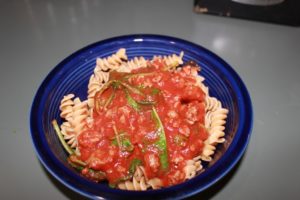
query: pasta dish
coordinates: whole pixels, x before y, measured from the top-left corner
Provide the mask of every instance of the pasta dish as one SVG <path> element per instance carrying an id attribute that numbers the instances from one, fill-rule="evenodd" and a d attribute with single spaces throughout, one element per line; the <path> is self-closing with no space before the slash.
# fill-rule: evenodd
<path id="1" fill-rule="evenodd" d="M 175 185 L 192 178 L 203 171 L 202 162 L 210 162 L 218 144 L 225 141 L 225 127 L 228 110 L 222 107 L 221 102 L 216 98 L 209 96 L 209 89 L 203 84 L 204 78 L 199 75 L 200 67 L 193 61 L 183 63 L 183 53 L 164 56 L 156 56 L 148 60 L 143 57 L 136 57 L 128 61 L 125 49 L 121 48 L 114 55 L 104 58 L 97 58 L 95 68 L 89 80 L 87 91 L 87 99 L 83 100 L 73 94 L 67 94 L 62 98 L 60 106 L 60 116 L 63 122 L 59 125 L 56 120 L 52 121 L 55 130 L 64 148 L 69 154 L 68 163 L 79 171 L 81 175 L 93 181 L 108 181 L 110 187 L 128 190 L 140 190 L 155 189 Z"/>

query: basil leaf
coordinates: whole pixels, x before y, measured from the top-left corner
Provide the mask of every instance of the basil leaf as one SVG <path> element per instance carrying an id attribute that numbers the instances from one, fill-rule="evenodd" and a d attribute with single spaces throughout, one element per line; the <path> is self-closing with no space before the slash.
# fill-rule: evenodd
<path id="1" fill-rule="evenodd" d="M 114 138 L 111 143 L 112 145 L 117 146 L 118 146 L 118 143 L 116 138 Z"/>
<path id="2" fill-rule="evenodd" d="M 111 142 L 111 144 L 116 146 L 120 148 L 121 151 L 128 151 L 130 152 L 134 150 L 134 147 L 131 142 L 126 136 L 126 132 L 124 132 L 118 133 L 116 129 L 115 132 L 116 130 L 116 136 Z"/>
<path id="3" fill-rule="evenodd" d="M 132 144 L 128 138 L 124 138 L 126 139 L 122 139 L 121 142 L 122 147 L 121 148 L 127 151 L 133 151 L 134 148 Z"/>
<path id="4" fill-rule="evenodd" d="M 167 170 L 169 166 L 167 150 L 167 143 L 164 129 L 163 125 L 155 108 L 156 107 L 152 107 L 152 113 L 151 113 L 154 120 L 156 124 L 157 130 L 157 132 L 159 136 L 159 140 L 155 143 L 160 150 L 161 152 L 159 156 L 161 165 L 161 169 L 163 170 Z"/>
<path id="5" fill-rule="evenodd" d="M 128 90 L 125 89 L 125 93 L 127 101 L 128 104 L 136 111 L 140 111 L 140 109 L 141 109 L 139 105 L 130 95 L 128 91 Z"/>

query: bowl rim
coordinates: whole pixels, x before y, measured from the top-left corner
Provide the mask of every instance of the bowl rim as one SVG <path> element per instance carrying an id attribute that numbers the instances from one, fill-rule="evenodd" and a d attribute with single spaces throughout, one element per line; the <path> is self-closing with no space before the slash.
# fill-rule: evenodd
<path id="1" fill-rule="evenodd" d="M 249 142 L 253 126 L 253 112 L 252 105 L 249 93 L 244 83 L 235 70 L 220 57 L 202 46 L 189 41 L 170 36 L 153 34 L 132 34 L 130 35 L 126 35 L 118 36 L 102 40 L 88 45 L 76 51 L 68 56 L 56 65 L 46 76 L 40 85 L 35 95 L 34 96 L 30 111 L 30 117 L 29 117 L 31 141 L 34 147 L 35 153 L 39 160 L 49 173 L 65 186 L 78 193 L 89 198 L 103 198 L 101 197 L 81 190 L 64 179 L 57 174 L 56 169 L 52 169 L 49 165 L 55 165 L 55 163 L 50 164 L 45 154 L 38 146 L 38 142 L 33 133 L 37 131 L 41 134 L 37 127 L 36 120 L 36 115 L 38 114 L 39 102 L 42 97 L 41 93 L 46 88 L 48 83 L 55 74 L 67 63 L 80 54 L 92 48 L 105 44 L 109 44 L 118 41 L 127 41 L 140 40 L 139 42 L 155 40 L 153 41 L 166 42 L 172 44 L 187 46 L 196 52 L 201 50 L 203 52 L 210 58 L 216 60 L 219 64 L 226 68 L 226 70 L 231 76 L 232 80 L 236 82 L 236 87 L 240 92 L 243 101 L 239 102 L 243 108 L 244 114 L 244 122 L 242 128 L 240 125 L 232 142 L 224 154 L 228 154 L 234 150 L 234 147 L 239 146 L 239 150 L 234 157 L 229 157 L 230 160 L 223 160 L 226 158 L 223 156 L 206 171 L 216 171 L 218 174 L 213 174 L 215 178 L 210 178 L 206 184 L 199 185 L 197 177 L 177 185 L 157 190 L 137 191 L 126 191 L 115 189 L 106 189 L 111 193 L 119 195 L 128 195 L 133 198 L 136 197 L 141 197 L 141 195 L 162 195 L 171 194 L 172 191 L 190 187 L 188 191 L 180 193 L 176 198 L 184 198 L 195 194 L 201 192 L 214 184 L 224 177 L 238 162 L 244 153 Z M 216 163 L 221 163 L 226 166 L 220 170 L 216 169 Z M 243 133 L 244 135 L 243 140 L 240 139 Z M 198 187 L 193 186 L 196 183 Z"/>

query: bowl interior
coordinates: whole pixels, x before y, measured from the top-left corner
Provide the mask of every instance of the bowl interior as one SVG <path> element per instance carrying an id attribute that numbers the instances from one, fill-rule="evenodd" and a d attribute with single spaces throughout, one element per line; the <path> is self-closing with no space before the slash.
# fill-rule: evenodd
<path id="1" fill-rule="evenodd" d="M 188 196 L 205 189 L 225 175 L 235 164 L 241 156 L 245 149 L 252 124 L 252 114 L 250 98 L 244 85 L 239 77 L 230 66 L 217 56 L 209 51 L 197 45 L 179 39 L 161 36 L 145 35 L 133 35 L 110 39 L 93 44 L 80 50 L 68 57 L 54 68 L 46 78 L 40 87 L 36 95 L 32 106 L 31 117 L 31 129 L 32 137 L 38 157 L 50 173 L 67 186 L 83 195 L 94 198 L 99 197 L 109 198 L 134 197 L 148 193 L 153 197 L 183 197 Z M 131 192 L 118 190 L 109 188 L 106 183 L 94 183 L 89 181 L 82 177 L 66 162 L 67 154 L 62 147 L 52 127 L 51 122 L 55 118 L 59 124 L 62 122 L 59 116 L 59 108 L 60 102 L 64 95 L 72 93 L 84 100 L 87 98 L 87 87 L 89 78 L 93 72 L 95 65 L 96 57 L 106 57 L 116 52 L 120 48 L 126 48 L 126 52 L 130 59 L 136 56 L 143 56 L 150 59 L 155 55 L 159 55 L 178 54 L 182 51 L 184 51 L 183 61 L 193 60 L 201 66 L 201 70 L 200 74 L 205 77 L 205 84 L 209 87 L 210 95 L 219 99 L 222 103 L 223 107 L 229 109 L 229 113 L 226 125 L 226 143 L 217 146 L 217 150 L 212 162 L 208 163 L 204 163 L 206 170 L 195 178 L 179 185 L 154 191 L 138 192 Z"/>

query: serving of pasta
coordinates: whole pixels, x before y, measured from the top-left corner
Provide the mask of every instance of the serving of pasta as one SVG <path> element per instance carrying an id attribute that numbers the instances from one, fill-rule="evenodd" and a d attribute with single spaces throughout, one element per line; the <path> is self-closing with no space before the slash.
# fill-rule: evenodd
<path id="1" fill-rule="evenodd" d="M 143 57 L 127 58 L 126 49 L 121 48 L 114 54 L 105 58 L 97 58 L 93 73 L 90 77 L 87 89 L 87 99 L 81 99 L 74 94 L 67 94 L 62 98 L 59 109 L 63 122 L 59 125 L 56 120 L 52 121 L 55 130 L 64 148 L 69 155 L 68 162 L 74 168 L 79 171 L 81 175 L 95 182 L 108 181 L 110 187 L 128 190 L 142 190 L 162 188 L 178 184 L 192 178 L 204 170 L 201 163 L 211 161 L 216 149 L 216 145 L 225 141 L 225 127 L 228 109 L 224 108 L 218 99 L 210 96 L 208 87 L 203 84 L 204 78 L 199 75 L 200 68 L 194 61 L 183 62 L 184 53 L 162 56 L 158 55 L 149 60 Z"/>

